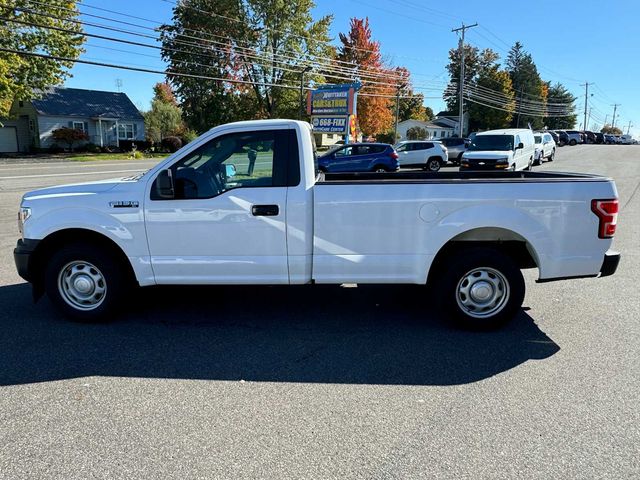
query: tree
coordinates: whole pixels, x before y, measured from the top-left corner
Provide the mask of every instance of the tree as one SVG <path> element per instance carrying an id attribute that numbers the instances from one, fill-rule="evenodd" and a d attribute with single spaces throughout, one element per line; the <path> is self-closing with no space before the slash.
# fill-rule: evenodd
<path id="1" fill-rule="evenodd" d="M 368 18 L 360 19 L 352 17 L 348 34 L 339 33 L 341 44 L 338 51 L 338 60 L 354 64 L 354 75 L 361 77 L 362 85 L 357 103 L 358 122 L 360 129 L 365 136 L 375 136 L 385 132 L 390 129 L 394 119 L 391 108 L 394 102 L 392 98 L 395 93 L 393 87 L 383 80 L 374 80 L 374 78 L 382 79 L 386 77 L 398 78 L 397 72 L 391 70 L 383 64 L 379 42 L 373 40 Z"/>
<path id="2" fill-rule="evenodd" d="M 428 135 L 427 131 L 425 129 L 418 126 L 410 127 L 407 131 L 406 136 L 408 140 L 423 140 L 427 139 Z"/>
<path id="3" fill-rule="evenodd" d="M 396 67 L 395 72 L 400 79 L 398 82 L 404 85 L 399 105 L 399 121 L 404 121 L 409 119 L 413 119 L 423 121 L 427 121 L 433 119 L 433 109 L 424 106 L 424 95 L 419 93 L 415 93 L 412 87 L 409 70 L 403 67 Z"/>
<path id="4" fill-rule="evenodd" d="M 602 128 L 600 132 L 605 134 L 618 135 L 622 135 L 623 133 L 621 129 L 617 127 L 614 127 L 609 124 L 605 124 Z"/>
<path id="5" fill-rule="evenodd" d="M 54 2 L 38 5 L 37 10 L 41 14 L 37 14 L 30 10 L 34 6 L 25 0 L 0 0 L 0 5 L 4 19 L 0 24 L 0 35 L 2 47 L 14 50 L 34 51 L 48 55 L 75 59 L 81 54 L 84 37 L 80 35 L 82 29 L 80 23 L 73 23 L 79 16 L 75 1 Z M 43 90 L 50 86 L 61 84 L 70 75 L 68 71 L 74 64 L 70 61 L 60 61 L 5 52 L 0 52 L 0 117 L 8 115 L 11 104 L 14 100 L 28 100 L 37 96 L 39 90 Z M 69 31 L 54 30 L 47 27 L 55 27 Z"/>
<path id="6" fill-rule="evenodd" d="M 67 144 L 69 150 L 72 151 L 73 145 L 77 142 L 88 141 L 89 138 L 87 134 L 81 130 L 65 127 L 63 127 L 52 131 L 51 135 L 54 140 Z"/>
<path id="7" fill-rule="evenodd" d="M 479 72 L 486 69 L 495 64 L 499 57 L 497 53 L 490 49 L 481 50 L 466 43 L 463 47 L 465 54 L 465 86 L 473 84 Z M 453 112 L 457 112 L 459 108 L 459 82 L 461 63 L 461 59 L 458 48 L 449 50 L 449 63 L 446 68 L 450 76 L 449 84 L 443 96 L 448 110 Z"/>
<path id="8" fill-rule="evenodd" d="M 177 3 L 173 10 L 173 22 L 162 27 L 161 35 L 163 59 L 168 62 L 170 71 L 220 78 L 216 80 L 179 77 L 168 74 L 169 81 L 174 86 L 188 126 L 198 131 L 204 131 L 217 124 L 233 120 L 270 117 L 297 117 L 299 101 L 297 88 L 288 88 L 299 84 L 302 69 L 315 59 L 326 57 L 333 50 L 328 46 L 329 36 L 328 31 L 332 16 L 326 16 L 314 22 L 310 12 L 315 6 L 312 0 L 187 0 Z"/>
<path id="9" fill-rule="evenodd" d="M 549 129 L 556 129 L 560 130 L 565 129 L 572 129 L 576 123 L 577 119 L 575 112 L 575 103 L 576 98 L 567 90 L 565 86 L 560 83 L 550 86 L 547 83 L 548 93 L 547 100 L 548 104 L 548 108 L 550 112 L 554 112 L 561 105 L 565 105 L 563 115 L 553 116 L 553 113 L 545 119 L 545 126 Z"/>
<path id="10" fill-rule="evenodd" d="M 525 51 L 523 46 L 520 42 L 516 42 L 510 50 L 505 63 L 506 69 L 510 76 L 516 95 L 516 110 L 511 123 L 515 127 L 531 124 L 533 128 L 538 129 L 543 127 L 544 123 L 543 119 L 546 115 L 546 101 L 544 83 L 541 79 L 531 55 Z"/>
<path id="11" fill-rule="evenodd" d="M 501 106 L 500 108 L 495 108 L 478 103 L 470 102 L 469 107 L 469 129 L 471 130 L 504 128 L 509 126 L 512 118 L 515 105 L 513 88 L 511 79 L 509 75 L 506 71 L 499 69 L 498 65 L 495 64 L 482 69 L 474 83 L 478 92 L 485 92 L 489 89 L 498 93 L 490 95 L 499 95 Z"/>
<path id="12" fill-rule="evenodd" d="M 179 107 L 169 103 L 165 103 L 158 99 L 153 99 L 151 110 L 144 113 L 146 135 L 149 140 L 154 143 L 160 143 L 165 137 L 178 134 L 183 128 L 182 113 Z"/>
<path id="13" fill-rule="evenodd" d="M 178 103 L 172 88 L 168 82 L 157 82 L 153 88 L 154 93 L 154 97 L 163 103 L 168 104 L 175 106 L 178 106 Z"/>

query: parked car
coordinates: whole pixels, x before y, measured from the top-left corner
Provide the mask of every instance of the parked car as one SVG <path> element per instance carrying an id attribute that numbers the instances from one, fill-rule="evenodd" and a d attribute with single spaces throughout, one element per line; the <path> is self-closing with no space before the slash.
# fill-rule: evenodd
<path id="1" fill-rule="evenodd" d="M 111 318 L 136 286 L 164 285 L 394 283 L 426 285 L 437 290 L 433 298 L 450 317 L 476 329 L 499 326 L 519 314 L 526 290 L 521 268 L 537 268 L 538 282 L 611 275 L 617 270 L 620 254 L 609 251 L 616 228 L 618 203 L 615 181 L 595 175 L 554 172 L 448 172 L 435 176 L 427 172 L 317 174 L 312 127 L 307 123 L 290 120 L 266 120 L 231 123 L 213 128 L 143 174 L 122 179 L 45 188 L 24 194 L 18 216 L 21 237 L 13 253 L 18 273 L 32 285 L 35 300 L 45 293 L 65 315 L 85 322 Z M 253 175 L 242 175 L 253 150 L 258 152 Z M 503 132 L 498 140 L 524 134 Z"/>
<path id="2" fill-rule="evenodd" d="M 632 144 L 633 140 L 632 136 L 630 135 L 623 135 L 620 137 L 622 145 L 623 144 L 628 145 Z"/>
<path id="3" fill-rule="evenodd" d="M 554 131 L 548 131 L 548 132 L 552 137 L 557 146 L 560 146 L 559 137 L 559 135 Z"/>
<path id="4" fill-rule="evenodd" d="M 596 134 L 593 132 L 589 131 L 585 131 L 583 132 L 585 139 L 584 143 L 590 144 L 594 144 L 597 143 Z"/>
<path id="5" fill-rule="evenodd" d="M 533 166 L 535 154 L 535 143 L 532 131 L 527 129 L 507 129 L 503 130 L 495 130 L 478 133 L 472 141 L 467 150 L 463 155 L 459 171 L 470 170 L 485 170 L 489 169 L 510 170 L 530 170 Z"/>
<path id="6" fill-rule="evenodd" d="M 395 145 L 394 147 L 399 157 L 398 159 L 400 167 L 407 168 L 422 168 L 429 171 L 435 172 L 439 171 L 442 166 L 446 165 L 448 156 L 446 147 L 439 142 L 435 141 L 402 141 Z"/>
<path id="7" fill-rule="evenodd" d="M 557 145 L 559 146 L 563 146 L 568 144 L 570 140 L 568 135 L 566 131 L 562 130 L 556 130 L 555 132 L 558 136 L 559 141 L 558 139 Z"/>
<path id="8" fill-rule="evenodd" d="M 596 140 L 596 144 L 602 144 L 606 143 L 605 135 L 602 133 L 598 133 L 600 132 L 596 133 L 595 134 Z"/>
<path id="9" fill-rule="evenodd" d="M 443 138 L 440 140 L 442 144 L 446 146 L 448 151 L 448 161 L 455 165 L 459 165 L 462 158 L 462 154 L 466 151 L 470 143 L 470 139 L 466 138 L 454 137 L 447 138 Z"/>
<path id="10" fill-rule="evenodd" d="M 569 130 L 565 132 L 568 136 L 568 141 L 567 143 L 572 146 L 583 143 L 584 139 L 583 140 L 583 135 L 581 135 L 579 131 Z"/>
<path id="11" fill-rule="evenodd" d="M 539 132 L 534 134 L 535 146 L 535 164 L 540 165 L 546 159 L 553 162 L 555 155 L 555 151 L 556 145 L 552 137 L 549 133 L 545 132 Z"/>
<path id="12" fill-rule="evenodd" d="M 321 171 L 326 172 L 390 172 L 398 170 L 399 166 L 398 159 L 398 155 L 391 145 L 380 143 L 355 143 L 351 144 L 336 146 L 318 157 L 318 166 Z"/>
<path id="13" fill-rule="evenodd" d="M 615 139 L 613 135 L 609 134 L 606 134 L 604 135 L 605 139 L 605 143 L 609 145 L 613 144 L 615 143 Z"/>

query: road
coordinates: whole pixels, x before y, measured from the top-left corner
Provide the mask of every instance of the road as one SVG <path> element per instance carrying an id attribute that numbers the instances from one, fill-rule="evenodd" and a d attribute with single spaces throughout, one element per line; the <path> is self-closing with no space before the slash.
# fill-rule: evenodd
<path id="1" fill-rule="evenodd" d="M 640 298 L 636 281 L 640 263 L 640 146 L 580 146 L 559 148 L 556 161 L 539 169 L 591 172 L 609 175 L 617 180 L 622 209 L 614 246 L 624 254 L 616 276 L 536 285 L 534 271 L 526 272 L 528 291 L 522 312 L 508 327 L 493 333 L 471 333 L 454 329 L 429 309 L 429 300 L 418 287 L 162 288 L 139 291 L 126 316 L 101 325 L 74 324 L 59 318 L 45 299 L 33 305 L 28 286 L 15 274 L 11 253 L 17 235 L 15 216 L 21 193 L 39 186 L 127 175 L 130 170 L 148 169 L 152 162 L 0 166 L 0 479 L 43 478 L 369 478 L 373 479 L 460 478 L 640 478 Z"/>

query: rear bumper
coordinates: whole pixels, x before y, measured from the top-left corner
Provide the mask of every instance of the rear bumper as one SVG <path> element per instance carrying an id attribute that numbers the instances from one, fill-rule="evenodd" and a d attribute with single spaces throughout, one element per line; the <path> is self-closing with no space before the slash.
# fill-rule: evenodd
<path id="1" fill-rule="evenodd" d="M 619 252 L 608 251 L 605 254 L 603 263 L 601 267 L 600 273 L 600 277 L 604 277 L 612 275 L 616 272 L 620 261 L 621 256 Z"/>
<path id="2" fill-rule="evenodd" d="M 576 279 L 585 278 L 604 277 L 612 275 L 616 272 L 620 259 L 621 255 L 619 252 L 611 251 L 607 251 L 604 256 L 603 262 L 600 269 L 600 273 L 574 276 L 559 277 L 540 279 L 536 280 L 536 283 L 544 283 L 562 280 Z"/>
<path id="3" fill-rule="evenodd" d="M 14 260 L 18 274 L 24 279 L 29 282 L 33 282 L 32 267 L 32 262 L 33 254 L 40 241 L 31 239 L 19 239 L 16 247 L 14 250 Z"/>

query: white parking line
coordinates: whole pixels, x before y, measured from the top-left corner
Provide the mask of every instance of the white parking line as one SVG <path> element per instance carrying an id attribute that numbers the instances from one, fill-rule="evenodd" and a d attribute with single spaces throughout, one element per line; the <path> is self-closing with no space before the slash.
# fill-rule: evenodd
<path id="1" fill-rule="evenodd" d="M 20 179 L 33 178 L 58 177 L 75 176 L 96 175 L 109 174 L 122 173 L 141 172 L 145 170 L 143 167 L 139 169 L 120 170 L 106 171 L 87 172 L 73 173 L 68 173 L 46 174 L 32 175 L 10 176 L 6 176 L 0 177 L 0 180 Z"/>

